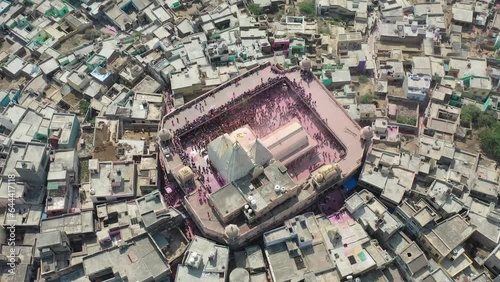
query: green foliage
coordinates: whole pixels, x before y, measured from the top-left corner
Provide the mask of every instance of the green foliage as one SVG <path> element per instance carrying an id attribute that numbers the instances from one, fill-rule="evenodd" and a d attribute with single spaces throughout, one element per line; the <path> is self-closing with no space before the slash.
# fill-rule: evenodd
<path id="1" fill-rule="evenodd" d="M 249 3 L 247 6 L 248 9 L 251 14 L 256 15 L 260 15 L 262 12 L 262 8 L 256 4 L 252 3 Z"/>
<path id="2" fill-rule="evenodd" d="M 481 144 L 481 148 L 487 153 L 498 160 L 500 157 L 500 122 L 495 122 L 492 126 L 488 127 L 484 127 L 484 128 L 480 130 L 479 136 Z"/>
<path id="3" fill-rule="evenodd" d="M 368 83 L 369 80 L 368 77 L 367 77 L 363 75 L 359 77 L 359 82 L 365 84 L 363 83 Z"/>
<path id="4" fill-rule="evenodd" d="M 466 104 L 468 105 L 463 105 L 461 109 L 461 120 L 468 123 L 473 122 L 471 123 L 476 123 L 481 113 L 481 110 L 477 107 L 478 106 Z"/>
<path id="5" fill-rule="evenodd" d="M 474 127 L 478 128 L 489 127 L 493 125 L 497 122 L 496 114 L 491 111 L 487 111 L 483 112 L 481 109 L 474 105 L 463 105 L 461 113 L 461 120 L 468 123 L 471 122 Z"/>
<path id="6" fill-rule="evenodd" d="M 325 22 L 323 22 L 320 26 L 318 31 L 319 31 L 320 35 L 321 34 L 331 35 L 331 30 L 329 24 Z"/>
<path id="7" fill-rule="evenodd" d="M 492 111 L 484 111 L 486 112 L 481 112 L 477 120 L 477 127 L 481 128 L 485 127 L 489 127 L 493 125 L 497 122 L 496 114 Z"/>
<path id="8" fill-rule="evenodd" d="M 373 94 L 372 93 L 368 93 L 368 94 L 363 95 L 359 97 L 358 102 L 360 104 L 369 104 L 373 102 L 377 97 Z"/>
<path id="9" fill-rule="evenodd" d="M 496 159 L 500 159 L 500 122 L 497 120 L 496 113 L 492 111 L 487 111 L 483 112 L 481 109 L 474 105 L 463 105 L 461 113 L 461 120 L 471 124 L 476 128 L 480 128 L 479 134 L 480 144 L 482 149 L 488 154 L 492 157 Z"/>
<path id="10" fill-rule="evenodd" d="M 416 125 L 417 120 L 416 117 L 402 116 L 397 116 L 396 119 L 397 122 L 401 124 L 414 125 L 412 126 Z"/>
<path id="11" fill-rule="evenodd" d="M 86 100 L 82 99 L 81 101 L 80 99 L 79 107 L 80 113 L 84 114 L 87 113 L 88 110 L 90 106 L 90 102 Z"/>
<path id="12" fill-rule="evenodd" d="M 302 14 L 310 17 L 314 17 L 316 14 L 315 5 L 314 1 L 311 1 L 307 0 L 298 4 L 299 9 Z"/>
<path id="13" fill-rule="evenodd" d="M 86 30 L 83 36 L 84 39 L 89 40 L 93 40 L 100 37 L 102 34 L 102 32 L 100 30 L 93 28 Z"/>

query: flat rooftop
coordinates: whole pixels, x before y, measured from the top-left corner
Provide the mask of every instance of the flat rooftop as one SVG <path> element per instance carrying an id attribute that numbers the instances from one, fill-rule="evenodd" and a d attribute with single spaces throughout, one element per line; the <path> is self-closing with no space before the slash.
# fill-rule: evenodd
<path id="1" fill-rule="evenodd" d="M 456 248 L 468 238 L 473 233 L 476 228 L 468 223 L 459 215 L 456 215 L 440 223 L 431 230 L 422 234 L 430 243 L 437 250 L 442 257 L 446 256 Z"/>
<path id="2" fill-rule="evenodd" d="M 8 156 L 7 157 L 2 174 L 3 176 L 13 175 L 17 178 L 21 177 L 20 176 L 16 169 L 16 165 L 19 161 L 23 161 L 32 163 L 36 172 L 43 163 L 43 162 L 47 160 L 47 154 L 48 150 L 45 144 L 35 143 L 29 143 L 27 144 L 16 144 L 12 146 Z"/>
<path id="3" fill-rule="evenodd" d="M 47 218 L 42 220 L 40 227 L 40 232 L 48 232 L 56 230 L 64 231 L 68 236 L 78 236 L 85 233 L 95 233 L 95 224 L 94 220 L 93 211 L 86 211 L 79 213 L 69 214 Z"/>
<path id="4" fill-rule="evenodd" d="M 175 281 L 178 282 L 192 282 L 197 281 L 220 282 L 226 281 L 229 263 L 229 248 L 199 236 L 195 236 L 189 245 L 187 250 L 184 255 L 182 263 L 178 266 Z M 195 261 L 201 260 L 200 265 L 196 266 L 191 264 L 192 259 Z"/>
<path id="5" fill-rule="evenodd" d="M 83 265 L 85 273 L 89 277 L 98 277 L 104 273 L 110 272 L 130 281 L 158 281 L 165 279 L 169 276 L 170 268 L 163 254 L 158 249 L 155 244 L 148 235 L 142 235 L 131 240 L 119 247 L 113 247 L 92 255 L 83 258 Z"/>
<path id="6" fill-rule="evenodd" d="M 11 133 L 11 137 L 13 141 L 23 142 L 27 143 L 32 141 L 37 133 L 39 133 L 47 135 L 50 122 L 50 120 L 46 119 L 41 115 L 32 110 L 28 110 L 24 116 L 17 125 L 15 129 Z"/>
<path id="7" fill-rule="evenodd" d="M 133 162 L 99 162 L 99 169 L 97 173 L 91 173 L 91 180 L 90 178 L 91 188 L 95 193 L 95 197 L 101 197 L 121 195 L 126 196 L 128 195 L 133 196 L 135 189 L 135 182 L 134 178 L 135 174 L 135 166 Z"/>
<path id="8" fill-rule="evenodd" d="M 53 137 L 58 139 L 58 144 L 68 144 L 71 136 L 73 126 L 75 126 L 76 116 L 73 114 L 65 114 L 55 113 L 52 117 L 49 128 L 49 138 Z"/>

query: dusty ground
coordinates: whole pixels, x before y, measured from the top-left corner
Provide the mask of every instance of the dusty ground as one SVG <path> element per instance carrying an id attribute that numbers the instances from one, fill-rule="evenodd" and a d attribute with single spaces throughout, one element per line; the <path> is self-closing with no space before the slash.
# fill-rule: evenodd
<path id="1" fill-rule="evenodd" d="M 417 154 L 418 152 L 419 144 L 417 136 L 411 135 L 402 134 L 401 137 L 401 149 L 402 149 L 411 153 Z"/>
<path id="2" fill-rule="evenodd" d="M 186 17 L 187 18 L 191 18 L 191 16 L 197 13 L 202 10 L 203 6 L 199 3 L 193 3 L 192 7 L 190 8 L 176 10 L 176 12 L 175 13 L 178 18 L 182 18 Z"/>
<path id="3" fill-rule="evenodd" d="M 23 77 L 20 77 L 20 78 L 16 80 L 12 80 L 8 78 L 4 77 L 4 78 L 0 80 L 0 89 L 4 90 L 13 89 L 18 89 L 20 84 L 24 83 L 27 80 Z"/>
<path id="4" fill-rule="evenodd" d="M 60 53 L 62 54 L 67 53 L 71 51 L 77 47 L 87 43 L 89 43 L 93 41 L 89 40 L 83 38 L 84 34 L 76 34 L 61 44 L 56 50 Z"/>
<path id="5" fill-rule="evenodd" d="M 93 141 L 93 131 L 83 131 L 81 135 L 80 134 L 80 138 L 78 145 L 79 151 L 78 149 L 79 157 L 80 158 L 88 158 L 92 157 L 92 154 L 94 150 Z M 84 142 L 83 148 L 80 144 L 80 142 L 83 138 Z"/>
<path id="6" fill-rule="evenodd" d="M 480 147 L 480 141 L 477 132 L 473 132 L 473 134 L 463 142 L 458 140 L 455 141 L 456 147 L 457 147 L 462 150 L 472 152 L 482 152 L 482 151 Z"/>
<path id="7" fill-rule="evenodd" d="M 358 86 L 358 91 L 360 95 L 360 96 L 371 93 L 375 93 L 375 87 L 374 83 L 370 80 L 366 83 L 360 83 L 359 88 Z"/>
<path id="8" fill-rule="evenodd" d="M 388 91 L 387 95 L 393 96 L 404 97 L 404 92 L 402 87 L 395 86 L 393 85 L 389 85 L 388 87 Z"/>
<path id="9" fill-rule="evenodd" d="M 104 124 L 96 124 L 96 131 L 95 136 L 94 151 L 93 158 L 101 160 L 116 160 L 116 148 L 111 140 L 110 142 L 111 136 L 109 134 L 108 126 Z"/>
<path id="10" fill-rule="evenodd" d="M 148 146 L 150 142 L 154 142 L 155 141 L 157 136 L 156 131 L 154 132 L 147 132 L 137 131 L 125 130 L 122 137 L 123 140 L 140 140 L 145 141 L 145 146 Z"/>
<path id="11" fill-rule="evenodd" d="M 70 93 L 62 97 L 62 99 L 63 101 L 70 106 L 70 111 L 75 112 L 79 112 L 80 110 L 79 106 L 80 102 L 82 99 L 79 97 L 78 97 L 72 93 Z"/>

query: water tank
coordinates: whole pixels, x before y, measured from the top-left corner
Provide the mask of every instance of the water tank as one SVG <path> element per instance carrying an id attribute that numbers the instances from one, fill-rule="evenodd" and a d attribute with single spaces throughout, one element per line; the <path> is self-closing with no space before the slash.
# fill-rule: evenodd
<path id="1" fill-rule="evenodd" d="M 276 193 L 278 193 L 282 190 L 281 189 L 280 185 L 275 185 L 275 188 L 274 189 Z"/>
<path id="2" fill-rule="evenodd" d="M 229 278 L 229 282 L 249 282 L 250 280 L 250 275 L 249 273 L 246 269 L 242 268 L 235 268 L 230 274 Z"/>
<path id="3" fill-rule="evenodd" d="M 254 199 L 252 199 L 250 203 L 251 206 L 254 207 L 256 206 L 256 200 Z"/>

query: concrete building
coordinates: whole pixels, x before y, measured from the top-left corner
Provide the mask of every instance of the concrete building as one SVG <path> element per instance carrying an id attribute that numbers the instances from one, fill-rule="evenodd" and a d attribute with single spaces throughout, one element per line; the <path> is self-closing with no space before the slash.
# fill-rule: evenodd
<path id="1" fill-rule="evenodd" d="M 422 199 L 415 203 L 408 200 L 404 200 L 395 210 L 395 214 L 400 218 L 402 222 L 405 222 L 405 228 L 412 236 L 416 236 L 420 234 L 424 231 L 434 227 L 441 218 L 439 215 L 425 200 Z"/>
<path id="2" fill-rule="evenodd" d="M 415 176 L 415 170 L 408 169 L 400 165 L 401 158 L 398 154 L 394 154 L 390 152 L 382 151 L 375 148 L 367 155 L 359 180 L 359 185 L 371 190 L 375 193 L 380 194 L 381 199 L 390 205 L 397 206 L 401 201 L 406 193 L 410 192 Z"/>
<path id="3" fill-rule="evenodd" d="M 468 83 L 468 87 L 465 88 L 463 92 L 465 97 L 468 97 L 477 101 L 484 102 L 488 97 L 493 88 L 491 78 L 489 77 L 482 77 L 472 76 L 469 81 L 467 80 L 463 81 L 466 87 Z"/>
<path id="4" fill-rule="evenodd" d="M 123 100 L 117 101 L 120 97 L 115 97 L 116 104 L 107 105 L 103 114 L 107 119 L 119 119 L 123 124 L 124 128 L 135 130 L 142 129 L 156 129 L 159 121 L 160 122 L 164 109 L 163 104 L 164 100 L 162 94 L 142 92 L 135 92 L 135 95 L 131 98 L 132 92 L 127 92 L 127 89 L 123 89 L 118 95 L 124 95 Z"/>
<path id="5" fill-rule="evenodd" d="M 9 116 L 11 121 L 16 121 L 16 125 L 10 134 L 12 142 L 24 143 L 28 143 L 34 141 L 38 141 L 43 143 L 47 143 L 47 136 L 50 123 L 50 119 L 45 118 L 43 115 L 31 109 L 22 109 L 23 107 L 17 105 L 8 108 L 4 113 L 5 113 Z M 23 113 L 20 118 L 14 116 L 21 112 Z"/>
<path id="6" fill-rule="evenodd" d="M 496 245 L 498 246 L 492 251 L 488 257 L 485 262 L 485 266 L 495 275 L 500 275 L 500 267 L 499 269 L 500 261 L 500 245 Z"/>
<path id="7" fill-rule="evenodd" d="M 23 68 L 29 63 L 27 63 L 22 59 L 16 56 L 12 56 L 6 63 L 2 65 L 2 69 L 3 73 L 12 79 L 17 79 L 21 75 Z"/>
<path id="8" fill-rule="evenodd" d="M 403 82 L 403 87 L 405 95 L 408 99 L 415 100 L 422 102 L 426 99 L 430 89 L 432 79 L 430 75 L 426 75 L 410 73 L 407 73 L 405 78 Z"/>
<path id="9" fill-rule="evenodd" d="M 29 143 L 27 144 L 13 144 L 10 149 L 2 169 L 2 177 L 0 185 L 0 206 L 6 207 L 11 199 L 10 195 L 14 193 L 14 202 L 16 205 L 27 204 L 41 204 L 45 194 L 46 188 L 47 174 L 49 162 L 49 156 L 47 147 L 43 144 L 35 143 Z"/>
<path id="10" fill-rule="evenodd" d="M 185 69 L 178 71 L 180 72 L 171 73 L 169 79 L 171 84 L 171 88 L 174 96 L 179 96 L 186 97 L 183 99 L 192 98 L 196 95 L 200 94 L 203 88 L 204 84 L 197 64 L 190 64 Z"/>
<path id="11" fill-rule="evenodd" d="M 354 222 L 352 217 L 345 211 L 328 217 L 324 216 L 316 216 L 312 213 L 307 213 L 285 221 L 284 226 L 265 233 L 264 234 L 265 253 L 269 264 L 273 281 L 285 281 L 293 279 L 315 279 L 327 281 L 340 281 L 349 277 L 358 276 L 374 269 L 382 269 L 391 262 L 391 258 L 387 252 L 381 248 L 376 248 L 374 240 L 370 242 L 370 238 L 359 223 Z"/>
<path id="12" fill-rule="evenodd" d="M 463 219 L 460 215 L 456 215 L 446 220 L 441 222 L 432 229 L 423 233 L 419 237 L 419 241 L 424 249 L 430 254 L 432 258 L 439 262 L 450 259 L 455 260 L 460 256 L 468 256 L 464 253 L 464 249 L 460 245 L 471 236 L 476 229 L 476 227 Z"/>
<path id="13" fill-rule="evenodd" d="M 38 236 L 36 247 L 39 253 L 40 258 L 41 274 L 42 277 L 50 276 L 70 266 L 71 250 L 70 242 L 66 233 L 58 230 L 48 232 L 40 233 L 39 238 Z"/>
<path id="14" fill-rule="evenodd" d="M 453 140 L 453 136 L 457 133 L 457 130 L 460 125 L 460 118 L 461 108 L 459 108 L 447 105 L 443 105 L 435 103 L 431 103 L 426 109 L 424 134 L 438 138 L 449 140 Z M 444 137 L 444 135 L 448 137 Z"/>
<path id="15" fill-rule="evenodd" d="M 127 241 L 139 235 L 147 233 L 155 235 L 162 231 L 177 228 L 179 224 L 183 219 L 180 213 L 175 209 L 166 205 L 161 194 L 156 189 L 156 191 L 131 201 L 123 201 L 101 204 L 96 207 L 99 230 L 96 234 L 98 243 L 104 248 L 119 245 L 121 240 Z"/>
<path id="16" fill-rule="evenodd" d="M 160 181 L 158 170 L 158 164 L 157 155 L 152 155 L 150 156 L 142 156 L 140 161 L 137 165 L 137 193 L 141 195 L 145 195 L 150 193 L 159 188 Z"/>
<path id="17" fill-rule="evenodd" d="M 76 142 L 77 138 L 80 133 L 80 124 L 75 114 L 63 114 L 57 113 L 52 116 L 49 127 L 48 132 L 48 142 L 52 147 L 54 149 L 71 149 L 76 147 Z"/>
<path id="18" fill-rule="evenodd" d="M 283 78 L 277 77 L 271 70 L 271 65 L 265 64 L 246 73 L 238 80 L 239 88 L 232 84 L 228 84 L 209 92 L 164 117 L 160 146 L 160 163 L 165 172 L 173 178 L 184 190 L 199 189 L 202 193 L 193 193 L 186 196 L 184 201 L 185 207 L 204 235 L 211 239 L 225 242 L 231 246 L 240 246 L 291 215 L 297 213 L 316 199 L 317 195 L 326 189 L 339 184 L 354 173 L 361 164 L 360 159 L 363 153 L 360 128 L 348 115 L 340 104 L 333 100 L 320 81 L 315 80 L 303 85 L 309 89 L 304 91 L 321 99 L 321 105 L 328 105 L 328 109 L 316 107 L 317 114 L 325 117 L 328 129 L 335 132 L 336 146 L 327 148 L 331 155 L 337 154 L 341 158 L 337 164 L 328 159 L 312 168 L 312 173 L 291 172 L 291 164 L 304 158 L 304 154 L 315 141 L 307 136 L 311 133 L 301 123 L 298 128 L 291 120 L 258 137 L 249 126 L 232 128 L 210 141 L 216 142 L 205 149 L 217 174 L 208 178 L 210 182 L 208 189 L 198 181 L 196 171 L 189 163 L 183 163 L 181 159 L 171 155 L 170 139 L 189 135 L 179 128 L 199 118 L 210 118 L 207 113 L 196 109 L 207 103 L 222 106 L 240 100 L 235 98 L 245 95 L 243 89 L 252 89 L 256 86 L 255 77 L 262 77 L 261 82 L 268 81 L 269 85 L 254 92 L 245 92 L 260 95 L 267 92 L 268 87 L 277 87 L 281 89 L 290 89 L 292 81 L 300 81 L 300 72 L 290 72 Z M 228 237 L 228 228 L 238 230 L 235 237 Z M 343 155 L 348 151 L 354 154 L 355 158 L 347 158 Z M 268 133 L 282 131 L 287 132 L 286 136 Z M 196 160 L 194 165 L 202 167 L 207 165 Z M 272 99 L 267 95 L 262 95 L 263 99 Z M 291 125 L 293 130 L 284 130 Z M 233 165 L 227 167 L 227 160 Z M 346 125 L 350 128 L 347 134 Z"/>
<path id="19" fill-rule="evenodd" d="M 421 44 L 425 36 L 425 26 L 419 25 L 414 21 L 411 25 L 404 22 L 388 23 L 381 23 L 379 27 L 380 31 L 380 42 L 394 42 L 406 45 L 417 44 Z"/>
<path id="20" fill-rule="evenodd" d="M 47 177 L 47 188 L 46 211 L 48 215 L 62 214 L 63 213 L 70 212 L 73 204 L 74 204 L 74 197 L 76 196 L 77 190 L 74 184 L 78 181 L 79 165 L 79 161 L 77 153 L 75 149 L 70 149 L 68 150 L 64 150 L 56 151 L 51 159 L 49 171 Z"/>
<path id="21" fill-rule="evenodd" d="M 205 281 L 207 280 L 221 282 L 227 281 L 228 277 L 229 259 L 229 248 L 226 246 L 217 244 L 214 242 L 198 236 L 195 236 L 190 243 L 185 253 L 181 263 L 178 267 L 175 280 L 177 282 L 190 281 L 188 282 Z"/>
<path id="22" fill-rule="evenodd" d="M 377 199 L 372 193 L 365 189 L 355 193 L 345 200 L 345 207 L 356 221 L 360 222 L 369 235 L 383 243 L 400 230 L 403 226 L 402 222 L 395 216 L 390 213 L 380 200 Z"/>
<path id="23" fill-rule="evenodd" d="M 264 258 L 263 252 L 259 245 L 253 245 L 247 247 L 241 251 L 234 252 L 234 257 L 236 268 L 230 274 L 230 280 L 239 273 L 244 273 L 238 275 L 244 275 L 247 273 L 249 274 L 251 281 L 264 281 L 267 277 L 267 267 L 266 262 Z"/>
<path id="24" fill-rule="evenodd" d="M 349 33 L 340 34 L 339 33 L 337 46 L 339 55 L 347 55 L 347 54 L 349 50 L 353 50 L 360 49 L 363 41 L 363 37 L 361 33 L 362 32 L 351 32 Z"/>
<path id="25" fill-rule="evenodd" d="M 494 203 L 489 203 L 485 202 L 472 198 L 470 200 L 470 204 L 468 204 L 469 212 L 466 217 L 472 225 L 476 226 L 476 229 L 471 238 L 478 242 L 487 249 L 492 250 L 500 243 L 500 230 L 498 227 L 500 223 L 500 210 L 496 208 Z"/>
<path id="26" fill-rule="evenodd" d="M 85 73 L 81 72 L 79 73 L 75 71 L 72 71 L 67 77 L 67 84 L 73 89 L 78 92 L 82 93 L 87 87 L 91 81 L 91 78 Z"/>
<path id="27" fill-rule="evenodd" d="M 136 164 L 132 161 L 113 162 L 111 161 L 100 161 L 96 159 L 91 159 L 89 163 L 90 182 L 91 186 L 90 191 L 91 198 L 94 203 L 99 203 L 120 200 L 134 197 L 136 194 Z"/>
<path id="28" fill-rule="evenodd" d="M 123 243 L 121 246 L 115 246 L 85 257 L 82 260 L 84 274 L 82 276 L 87 277 L 92 280 L 125 279 L 132 281 L 164 281 L 168 279 L 171 272 L 170 267 L 165 257 L 148 234 L 143 234 Z"/>

